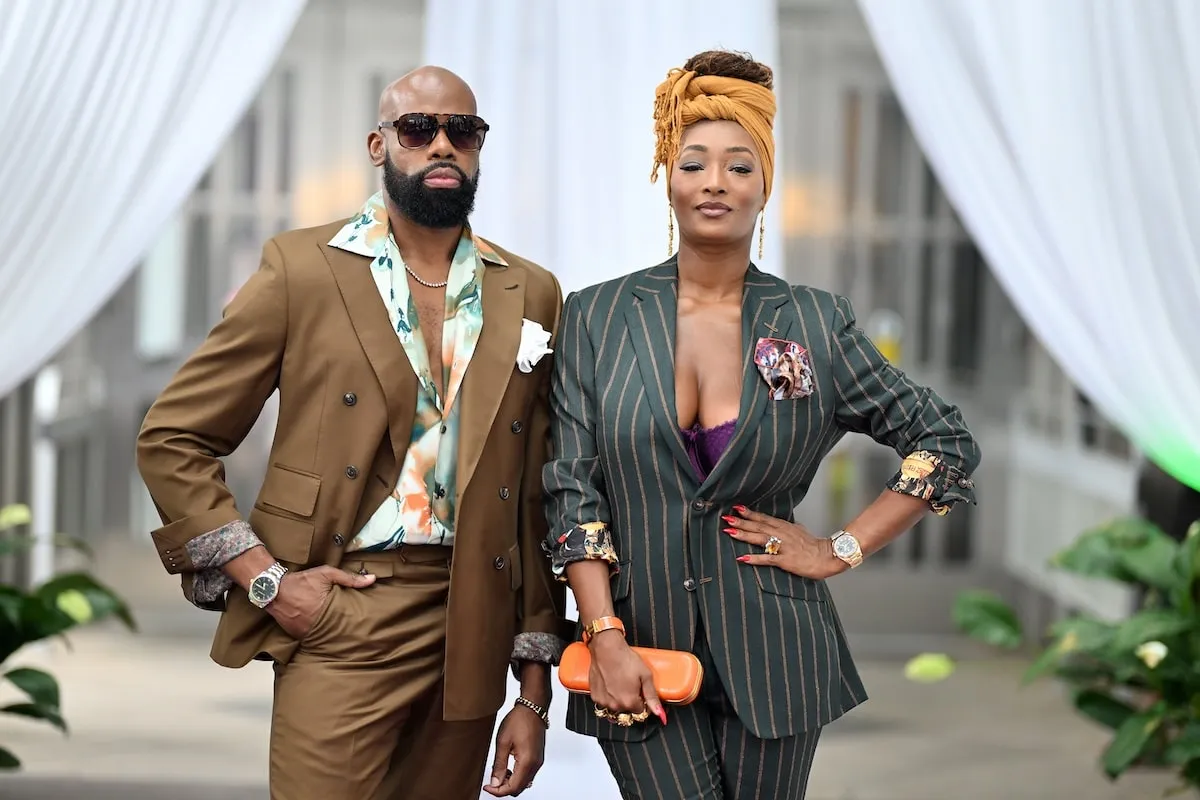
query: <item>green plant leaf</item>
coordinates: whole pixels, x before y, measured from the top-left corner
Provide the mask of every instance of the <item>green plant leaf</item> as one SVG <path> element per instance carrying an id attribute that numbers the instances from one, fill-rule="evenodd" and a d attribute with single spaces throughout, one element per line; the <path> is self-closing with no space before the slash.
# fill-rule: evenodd
<path id="1" fill-rule="evenodd" d="M 1133 708 L 1106 693 L 1092 689 L 1086 689 L 1076 693 L 1073 701 L 1076 708 L 1080 713 L 1109 728 L 1115 730 L 1119 729 L 1134 712 Z"/>
<path id="2" fill-rule="evenodd" d="M 17 757 L 10 751 L 0 746 L 0 770 L 15 770 L 20 768 L 21 763 Z"/>
<path id="3" fill-rule="evenodd" d="M 6 530 L 24 525 L 28 525 L 32 520 L 31 512 L 28 506 L 21 504 L 12 504 L 0 507 L 0 531 Z"/>
<path id="4" fill-rule="evenodd" d="M 1017 649 L 1022 641 L 1022 630 L 1015 613 L 1008 604 L 997 595 L 987 591 L 973 590 L 960 593 L 955 599 L 952 614 L 956 626 L 968 636 L 979 641 L 995 646 L 1010 649 Z"/>
<path id="5" fill-rule="evenodd" d="M 1200 760 L 1200 722 L 1191 722 L 1180 732 L 1167 748 L 1165 759 L 1167 763 L 1180 765 L 1195 760 Z"/>
<path id="6" fill-rule="evenodd" d="M 36 544 L 36 540 L 32 535 L 24 534 L 10 536 L 0 539 L 0 557 L 2 557 L 29 550 Z M 90 546 L 85 540 L 75 537 L 57 535 L 52 538 L 51 542 L 55 547 L 72 550 L 82 553 L 89 560 L 94 560 L 94 552 Z"/>
<path id="7" fill-rule="evenodd" d="M 113 616 L 119 619 L 131 630 L 136 630 L 136 624 L 126 604 L 110 589 L 86 573 L 71 573 L 59 576 L 37 588 L 33 594 L 70 622 L 67 627 L 73 627 L 78 623 L 58 606 L 58 598 L 65 593 L 72 592 L 82 595 L 92 610 L 90 621 L 100 621 Z M 72 593 L 68 602 L 69 607 L 78 608 L 78 598 Z"/>
<path id="8" fill-rule="evenodd" d="M 939 653 L 922 653 L 909 660 L 905 666 L 904 673 L 906 678 L 911 681 L 921 683 L 935 683 L 944 680 L 953 674 L 956 666 L 953 660 L 945 654 Z"/>
<path id="9" fill-rule="evenodd" d="M 1056 641 L 1044 649 L 1025 672 L 1022 677 L 1022 685 L 1027 685 L 1051 671 L 1056 671 L 1066 653 L 1060 649 L 1060 642 Z"/>
<path id="10" fill-rule="evenodd" d="M 47 672 L 30 668 L 17 668 L 6 673 L 4 677 L 27 695 L 35 704 L 52 708 L 60 708 L 60 690 L 57 680 Z"/>
<path id="11" fill-rule="evenodd" d="M 33 703 L 19 703 L 0 707 L 0 714 L 6 713 L 41 720 L 48 722 L 63 732 L 67 733 L 67 726 L 58 708 L 53 708 Z"/>
<path id="12" fill-rule="evenodd" d="M 1077 616 L 1060 620 L 1051 626 L 1051 633 L 1057 638 L 1060 651 L 1065 654 L 1080 652 L 1095 656 L 1104 655 L 1109 649 L 1117 628 L 1115 624 L 1085 616 Z"/>
<path id="13" fill-rule="evenodd" d="M 1150 742 L 1153 735 L 1162 722 L 1161 709 L 1157 708 L 1129 716 L 1120 726 L 1102 756 L 1102 764 L 1105 772 L 1111 779 L 1120 776 L 1142 753 Z"/>
<path id="14" fill-rule="evenodd" d="M 1142 545 L 1118 551 L 1122 564 L 1136 577 L 1150 586 L 1171 592 L 1181 588 L 1185 583 L 1184 577 L 1177 571 L 1175 562 L 1180 549 L 1180 545 L 1156 529 Z"/>
<path id="15" fill-rule="evenodd" d="M 1111 645 L 1114 651 L 1121 653 L 1131 652 L 1144 642 L 1164 640 L 1193 628 L 1197 625 L 1197 621 L 1172 609 L 1149 609 L 1135 614 L 1117 625 L 1113 635 Z"/>

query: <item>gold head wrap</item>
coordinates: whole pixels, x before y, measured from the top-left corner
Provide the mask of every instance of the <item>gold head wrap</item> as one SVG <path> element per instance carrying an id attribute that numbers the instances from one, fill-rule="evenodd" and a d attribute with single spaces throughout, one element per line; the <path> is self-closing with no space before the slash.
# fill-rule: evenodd
<path id="1" fill-rule="evenodd" d="M 679 153 L 683 131 L 687 126 L 703 120 L 727 120 L 740 124 L 751 136 L 762 162 L 766 198 L 770 197 L 773 181 L 775 147 L 773 133 L 773 121 L 776 111 L 776 98 L 773 91 L 759 84 L 735 78 L 708 75 L 698 76 L 695 72 L 674 68 L 657 88 L 654 109 L 656 144 L 655 158 L 651 181 L 656 181 L 660 166 L 665 166 L 668 177 L 668 193 L 670 175 Z"/>

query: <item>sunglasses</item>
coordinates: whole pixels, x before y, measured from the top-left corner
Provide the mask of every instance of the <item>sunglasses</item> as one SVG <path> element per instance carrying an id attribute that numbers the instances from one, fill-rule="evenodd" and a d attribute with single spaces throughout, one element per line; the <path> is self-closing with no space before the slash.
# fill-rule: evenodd
<path id="1" fill-rule="evenodd" d="M 421 149 L 430 145 L 438 135 L 443 128 L 451 145 L 461 151 L 478 151 L 482 148 L 486 133 L 491 127 L 481 118 L 474 115 L 439 115 L 424 113 L 408 113 L 393 121 L 380 123 L 378 128 L 395 128 L 399 144 L 406 149 Z"/>

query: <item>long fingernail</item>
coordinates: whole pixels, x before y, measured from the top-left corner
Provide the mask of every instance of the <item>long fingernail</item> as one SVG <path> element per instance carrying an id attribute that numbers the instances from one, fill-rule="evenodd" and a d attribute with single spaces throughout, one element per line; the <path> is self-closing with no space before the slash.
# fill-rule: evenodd
<path id="1" fill-rule="evenodd" d="M 750 559 L 750 555 L 744 555 L 737 558 L 736 560 L 741 563 L 747 563 Z"/>
<path id="2" fill-rule="evenodd" d="M 740 532 L 735 529 L 731 528 L 724 528 L 723 532 L 732 536 L 735 536 Z"/>
<path id="3" fill-rule="evenodd" d="M 722 520 L 732 525 L 737 523 L 738 519 L 730 515 L 723 515 Z"/>
<path id="4" fill-rule="evenodd" d="M 743 505 L 733 505 L 734 510 L 740 513 L 746 513 L 750 510 Z"/>
<path id="5" fill-rule="evenodd" d="M 667 716 L 664 708 L 660 707 L 657 712 L 657 715 L 663 725 L 667 725 Z"/>

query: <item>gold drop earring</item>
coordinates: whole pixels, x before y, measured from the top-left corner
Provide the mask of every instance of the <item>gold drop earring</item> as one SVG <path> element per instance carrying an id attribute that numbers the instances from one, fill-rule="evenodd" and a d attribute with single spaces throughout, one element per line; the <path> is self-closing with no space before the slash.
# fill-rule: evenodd
<path id="1" fill-rule="evenodd" d="M 764 252 L 765 226 L 765 209 L 760 215 L 758 250 L 758 260 L 761 262 Z"/>
<path id="2" fill-rule="evenodd" d="M 674 254 L 674 227 L 673 212 L 671 206 L 668 204 L 668 257 Z"/>

